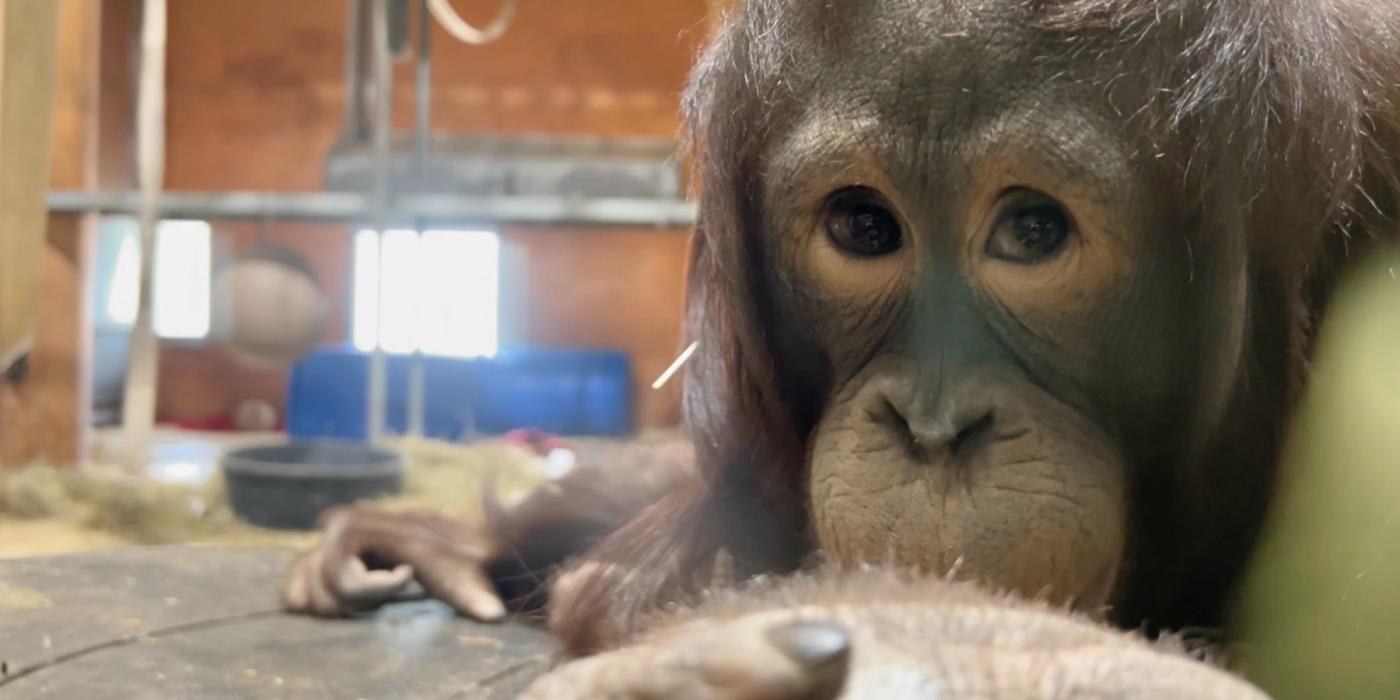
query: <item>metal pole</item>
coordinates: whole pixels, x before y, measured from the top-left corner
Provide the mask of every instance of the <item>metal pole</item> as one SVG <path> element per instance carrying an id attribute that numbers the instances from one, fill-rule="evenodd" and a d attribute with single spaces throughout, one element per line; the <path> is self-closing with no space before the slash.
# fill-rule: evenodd
<path id="1" fill-rule="evenodd" d="M 367 136 L 367 118 L 365 112 L 365 85 L 367 70 L 366 62 L 371 49 L 366 35 L 369 27 L 369 11 L 368 0 L 346 0 L 347 14 L 347 28 L 344 67 L 345 110 L 342 131 L 333 149 L 351 147 L 363 142 Z M 345 295 L 339 302 L 345 317 L 348 321 L 345 325 L 343 341 L 348 344 L 352 343 L 355 336 L 354 322 L 356 305 L 354 295 Z M 357 228 L 364 224 L 364 219 L 354 222 L 357 226 L 349 227 L 347 247 L 352 251 L 356 249 Z M 357 267 L 353 253 L 345 262 L 347 279 L 354 280 Z"/>
<path id="2" fill-rule="evenodd" d="M 425 174 L 425 168 L 429 147 L 431 103 L 431 76 L 430 39 L 432 22 L 427 0 L 421 0 L 419 9 L 418 48 L 418 59 L 416 69 L 415 176 L 421 179 Z"/>
<path id="3" fill-rule="evenodd" d="M 418 56 L 416 75 L 416 108 L 414 166 L 413 170 L 416 183 L 423 185 L 426 175 L 426 165 L 430 127 L 431 88 L 430 45 L 431 15 L 426 0 L 421 0 L 419 7 Z M 412 355 L 408 391 L 408 433 L 416 438 L 425 435 L 425 371 L 423 353 L 417 344 Z M 425 231 L 421 223 L 416 227 L 420 240 Z"/>
<path id="4" fill-rule="evenodd" d="M 369 52 L 366 43 L 367 8 L 366 0 L 347 0 L 347 11 L 349 15 L 345 64 L 345 125 L 342 140 L 351 143 L 362 141 L 367 135 L 364 94 L 365 90 L 365 58 Z"/>
<path id="5" fill-rule="evenodd" d="M 508 196 L 468 196 L 448 194 L 406 194 L 393 199 L 387 215 L 390 225 L 409 227 L 420 225 L 463 228 L 491 227 L 506 223 L 557 227 L 578 225 L 684 229 L 695 223 L 695 204 L 686 200 L 618 197 Z M 364 225 L 375 217 L 374 199 L 358 192 L 320 192 L 288 193 L 248 191 L 224 191 L 220 192 L 165 192 L 160 195 L 159 210 L 163 218 L 279 220 L 335 222 Z M 138 192 L 53 190 L 46 195 L 47 210 L 54 213 L 138 213 L 141 206 Z"/>
<path id="6" fill-rule="evenodd" d="M 383 240 L 388 225 L 391 109 L 392 105 L 392 60 L 390 51 L 387 0 L 372 0 L 372 58 L 375 102 L 375 116 L 372 128 L 372 140 L 376 157 L 372 197 L 373 223 L 380 249 L 377 300 L 378 311 L 376 315 L 375 344 L 370 358 L 366 399 L 366 435 L 369 444 L 378 444 L 385 436 L 387 385 L 387 359 L 380 342 L 380 332 L 383 326 L 385 281 L 384 277 Z"/>

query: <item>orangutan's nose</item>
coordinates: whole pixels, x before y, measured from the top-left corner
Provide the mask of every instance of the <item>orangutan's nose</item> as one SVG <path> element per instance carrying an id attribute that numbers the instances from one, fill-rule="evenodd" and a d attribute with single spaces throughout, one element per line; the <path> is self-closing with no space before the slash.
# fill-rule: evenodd
<path id="1" fill-rule="evenodd" d="M 949 401 L 937 402 L 926 408 L 921 402 L 915 401 L 904 407 L 887 400 L 888 418 L 898 432 L 902 433 L 916 451 L 929 455 L 945 452 L 955 457 L 973 448 L 992 432 L 995 422 L 995 412 L 991 406 L 986 404 L 961 403 Z"/>

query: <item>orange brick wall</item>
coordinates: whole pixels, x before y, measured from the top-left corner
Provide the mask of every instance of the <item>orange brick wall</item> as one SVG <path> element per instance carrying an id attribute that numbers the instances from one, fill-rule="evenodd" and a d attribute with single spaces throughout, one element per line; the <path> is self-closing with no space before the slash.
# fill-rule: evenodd
<path id="1" fill-rule="evenodd" d="M 345 0 L 184 0 L 170 4 L 167 188 L 174 190 L 263 189 L 313 191 L 321 188 L 324 158 L 341 127 L 343 115 L 343 52 L 346 31 Z M 515 25 L 501 41 L 488 47 L 466 47 L 436 29 L 433 38 L 433 129 L 457 132 L 552 133 L 671 137 L 679 132 L 678 95 L 706 30 L 707 0 L 529 0 L 521 3 Z M 670 362 L 678 346 L 686 235 L 679 231 L 506 229 L 502 234 L 527 246 L 530 263 L 527 338 L 534 345 L 620 347 L 632 353 L 638 387 L 638 419 L 642 426 L 667 425 L 678 419 L 675 391 L 653 392 L 645 385 Z M 160 408 L 164 418 L 199 420 L 230 410 L 240 399 L 258 397 L 282 403 L 284 371 L 241 367 L 219 347 L 171 347 L 162 353 Z M 349 234 L 343 227 L 271 222 L 264 229 L 268 238 L 304 251 L 334 294 L 346 294 Z M 235 252 L 253 244 L 255 225 L 215 221 L 216 250 Z M 412 65 L 396 66 L 396 125 L 406 129 L 412 120 Z M 468 20 L 484 21 L 494 12 L 497 0 L 457 0 L 453 3 Z M 337 318 L 329 338 L 343 337 L 345 319 Z M 122 169 L 104 162 L 103 175 Z"/>

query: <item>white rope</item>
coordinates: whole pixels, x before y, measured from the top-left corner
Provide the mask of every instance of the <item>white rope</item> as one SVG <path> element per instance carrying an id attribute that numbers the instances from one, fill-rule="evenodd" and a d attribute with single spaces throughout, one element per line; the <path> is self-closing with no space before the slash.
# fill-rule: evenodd
<path id="1" fill-rule="evenodd" d="M 506 0 L 494 19 L 483 29 L 478 29 L 462 19 L 451 5 L 450 0 L 428 0 L 428 6 L 433 16 L 444 29 L 455 38 L 465 43 L 476 45 L 489 44 L 501 38 L 513 20 L 516 10 L 517 0 Z"/>

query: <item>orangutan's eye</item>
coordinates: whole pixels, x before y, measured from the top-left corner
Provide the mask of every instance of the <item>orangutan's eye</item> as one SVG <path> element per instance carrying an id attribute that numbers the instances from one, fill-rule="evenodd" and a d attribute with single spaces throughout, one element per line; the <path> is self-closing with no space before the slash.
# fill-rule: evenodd
<path id="1" fill-rule="evenodd" d="M 897 218 L 874 191 L 861 187 L 853 187 L 836 192 L 828 201 L 825 214 L 825 225 L 828 236 L 837 247 L 853 255 L 863 257 L 875 257 L 887 255 L 899 250 L 903 244 L 902 230 Z"/>
<path id="2" fill-rule="evenodd" d="M 1028 190 L 1013 197 L 1012 202 L 999 217 L 992 233 L 987 242 L 986 253 L 993 258 L 1021 264 L 1036 264 L 1052 257 L 1062 249 L 1075 230 L 1074 222 L 1062 205 L 1046 195 Z"/>

